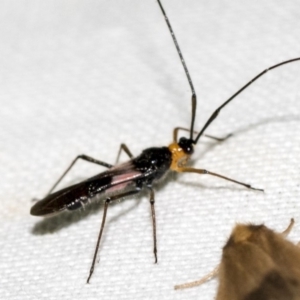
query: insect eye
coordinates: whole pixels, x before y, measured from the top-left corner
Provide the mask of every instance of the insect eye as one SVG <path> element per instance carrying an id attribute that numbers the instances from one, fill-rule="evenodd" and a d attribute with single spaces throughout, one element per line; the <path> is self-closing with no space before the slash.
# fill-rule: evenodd
<path id="1" fill-rule="evenodd" d="M 193 140 L 185 138 L 186 137 L 181 137 L 179 140 L 179 141 L 178 145 L 182 148 L 185 153 L 190 155 L 193 154 L 194 150 L 193 145 Z"/>
<path id="2" fill-rule="evenodd" d="M 151 161 L 152 165 L 156 165 L 157 163 L 157 159 L 152 159 Z"/>

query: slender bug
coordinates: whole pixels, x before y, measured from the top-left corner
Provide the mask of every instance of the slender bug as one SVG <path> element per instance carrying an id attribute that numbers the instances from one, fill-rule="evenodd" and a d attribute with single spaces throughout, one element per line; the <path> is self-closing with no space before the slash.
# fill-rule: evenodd
<path id="1" fill-rule="evenodd" d="M 75 158 L 71 164 L 53 186 L 45 198 L 37 202 L 31 209 L 30 214 L 37 216 L 44 216 L 58 213 L 65 210 L 75 210 L 85 206 L 92 199 L 97 196 L 101 196 L 105 199 L 104 204 L 104 208 L 101 226 L 87 282 L 88 283 L 93 273 L 99 247 L 105 224 L 108 207 L 112 201 L 139 193 L 143 190 L 148 190 L 150 197 L 150 202 L 153 231 L 153 239 L 154 245 L 153 250 L 156 264 L 157 258 L 156 223 L 155 214 L 155 196 L 153 185 L 170 171 L 191 173 L 206 174 L 221 178 L 243 186 L 250 189 L 262 191 L 247 184 L 204 169 L 198 169 L 187 166 L 187 162 L 194 151 L 195 146 L 208 127 L 217 117 L 220 111 L 240 93 L 260 77 L 269 71 L 283 65 L 299 60 L 300 58 L 291 59 L 272 66 L 257 75 L 215 110 L 199 132 L 194 131 L 194 127 L 196 111 L 197 99 L 196 93 L 191 78 L 181 51 L 168 18 L 162 6 L 161 2 L 157 0 L 168 27 L 186 75 L 191 91 L 191 97 L 192 107 L 190 129 L 176 127 L 173 132 L 173 142 L 167 147 L 155 147 L 146 149 L 138 156 L 134 157 L 127 146 L 125 144 L 121 144 L 118 155 L 123 151 L 130 157 L 129 161 L 125 163 L 114 165 L 95 159 L 86 155 L 80 155 Z M 53 192 L 56 187 L 77 161 L 80 159 L 106 167 L 108 170 L 77 184 L 70 186 L 58 191 Z M 189 138 L 183 137 L 177 139 L 179 130 L 189 132 Z M 207 136 L 219 140 L 224 140 L 211 137 L 213 136 Z"/>

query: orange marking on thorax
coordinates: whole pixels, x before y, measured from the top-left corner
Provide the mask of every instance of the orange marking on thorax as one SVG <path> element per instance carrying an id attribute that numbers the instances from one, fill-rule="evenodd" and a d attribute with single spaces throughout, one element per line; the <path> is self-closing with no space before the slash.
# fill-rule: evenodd
<path id="1" fill-rule="evenodd" d="M 172 162 L 170 168 L 171 170 L 175 171 L 180 172 L 180 170 L 187 162 L 189 158 L 189 157 L 178 144 L 178 143 L 175 142 L 171 144 L 168 147 L 172 154 Z"/>

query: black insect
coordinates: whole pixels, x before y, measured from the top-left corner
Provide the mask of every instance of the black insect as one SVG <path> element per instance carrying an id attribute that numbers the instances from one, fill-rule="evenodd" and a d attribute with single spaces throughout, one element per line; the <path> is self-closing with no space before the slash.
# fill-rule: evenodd
<path id="1" fill-rule="evenodd" d="M 239 90 L 219 107 L 216 109 L 199 132 L 195 132 L 194 128 L 197 99 L 194 87 L 182 54 L 168 18 L 164 10 L 160 1 L 157 0 L 172 37 L 190 86 L 192 94 L 191 100 L 192 104 L 191 124 L 189 129 L 178 127 L 174 129 L 173 136 L 173 142 L 167 147 L 155 147 L 146 149 L 138 156 L 134 158 L 126 144 L 121 144 L 119 152 L 125 151 L 130 158 L 128 162 L 114 166 L 90 157 L 86 155 L 79 155 L 71 164 L 50 190 L 49 194 L 43 199 L 37 202 L 31 209 L 30 214 L 37 216 L 44 216 L 58 213 L 65 210 L 74 210 L 80 208 L 89 203 L 89 201 L 97 196 L 102 195 L 105 200 L 103 216 L 102 222 L 89 275 L 86 282 L 88 283 L 93 273 L 98 250 L 105 223 L 109 203 L 118 199 L 137 194 L 145 189 L 149 191 L 153 229 L 154 248 L 155 264 L 157 261 L 157 249 L 156 232 L 155 209 L 154 205 L 155 199 L 153 184 L 159 180 L 169 171 L 195 173 L 212 175 L 238 184 L 250 189 L 259 190 L 249 185 L 209 171 L 204 169 L 198 169 L 186 166 L 189 159 L 194 151 L 194 147 L 207 128 L 218 115 L 221 110 L 239 94 L 257 79 L 270 70 L 295 61 L 300 60 L 300 58 L 291 59 L 272 66 L 259 74 Z M 52 193 L 54 189 L 79 158 L 108 168 L 108 170 L 84 181 Z M 189 131 L 189 138 L 183 137 L 177 140 L 178 130 Z"/>

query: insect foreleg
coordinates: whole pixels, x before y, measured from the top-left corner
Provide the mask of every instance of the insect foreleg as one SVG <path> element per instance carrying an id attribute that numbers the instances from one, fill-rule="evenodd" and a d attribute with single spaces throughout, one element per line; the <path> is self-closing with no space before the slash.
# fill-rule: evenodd
<path id="1" fill-rule="evenodd" d="M 174 289 L 176 290 L 181 289 L 189 288 L 201 285 L 205 283 L 218 275 L 219 271 L 220 264 L 216 268 L 206 275 L 204 276 L 199 280 L 192 282 L 182 284 L 178 285 L 175 285 Z"/>
<path id="2" fill-rule="evenodd" d="M 290 220 L 290 223 L 286 229 L 281 233 L 284 237 L 287 237 L 291 231 L 293 227 L 295 222 L 293 218 Z"/>
<path id="3" fill-rule="evenodd" d="M 190 129 L 185 128 L 181 127 L 175 127 L 173 133 L 173 140 L 174 142 L 178 142 L 178 134 L 179 130 L 186 131 L 186 132 L 190 132 Z M 216 137 L 208 134 L 204 134 L 204 136 L 221 142 L 224 141 L 233 135 L 231 132 L 230 134 L 228 134 L 224 137 Z M 197 131 L 193 131 L 193 134 L 198 134 L 198 132 Z"/>
<path id="4" fill-rule="evenodd" d="M 205 137 L 216 140 L 217 141 L 222 142 L 226 140 L 232 136 L 234 135 L 231 133 L 227 134 L 226 136 L 222 137 L 216 137 L 208 134 L 204 134 Z"/>

